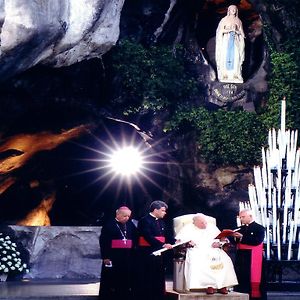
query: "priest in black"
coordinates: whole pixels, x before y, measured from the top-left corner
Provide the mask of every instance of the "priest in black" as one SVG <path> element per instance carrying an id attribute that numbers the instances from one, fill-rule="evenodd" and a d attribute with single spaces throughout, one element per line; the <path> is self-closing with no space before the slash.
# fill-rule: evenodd
<path id="1" fill-rule="evenodd" d="M 158 200 L 152 202 L 150 206 L 150 213 L 143 217 L 138 224 L 139 239 L 138 246 L 139 265 L 138 284 L 138 298 L 145 300 L 162 300 L 165 294 L 165 278 L 163 256 L 154 256 L 151 252 L 164 248 L 171 249 L 172 247 L 167 237 L 166 228 L 163 218 L 165 217 L 168 206 L 165 202 Z"/>
<path id="2" fill-rule="evenodd" d="M 137 229 L 130 219 L 131 211 L 128 207 L 123 206 L 116 210 L 116 214 L 115 218 L 104 225 L 101 232 L 100 239 L 100 245 L 102 261 L 102 265 L 100 286 L 99 299 L 104 300 L 130 300 L 134 298 L 134 288 L 133 288 L 135 279 L 134 256 L 138 236 L 137 233 Z"/>
<path id="3" fill-rule="evenodd" d="M 265 234 L 265 228 L 254 221 L 252 210 L 246 209 L 239 212 L 239 217 L 242 225 L 238 228 L 240 229 L 233 234 L 237 241 L 237 250 L 235 262 L 236 275 L 239 283 L 235 290 L 244 293 L 248 293 L 251 299 L 261 299 L 265 298 L 265 289 L 262 284 L 264 280 L 263 271 L 263 242 Z"/>

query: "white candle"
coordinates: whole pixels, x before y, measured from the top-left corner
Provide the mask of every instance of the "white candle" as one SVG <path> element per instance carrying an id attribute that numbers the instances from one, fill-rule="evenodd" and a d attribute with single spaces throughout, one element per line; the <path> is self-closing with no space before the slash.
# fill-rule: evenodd
<path id="1" fill-rule="evenodd" d="M 278 133 L 278 138 L 277 136 L 278 145 L 279 155 L 281 159 L 283 159 L 285 155 L 286 144 L 285 139 L 285 132 L 282 132 L 279 128 Z"/>
<path id="2" fill-rule="evenodd" d="M 290 223 L 289 229 L 290 228 L 289 234 L 289 238 L 288 249 L 287 260 L 290 260 L 291 259 L 292 251 L 292 241 L 293 237 L 294 223 L 292 220 Z"/>
<path id="3" fill-rule="evenodd" d="M 294 244 L 296 241 L 296 237 L 298 225 L 300 225 L 299 222 L 299 218 L 300 200 L 300 196 L 299 190 L 298 186 L 295 193 L 295 197 L 294 214 L 294 229 L 293 240 Z M 300 242 L 299 240 L 298 242 Z"/>
<path id="4" fill-rule="evenodd" d="M 297 145 L 295 143 L 297 142 L 296 131 L 292 131 L 291 134 L 291 144 L 289 158 L 290 156 L 288 167 L 293 170 L 295 169 L 295 165 L 296 151 Z"/>
<path id="5" fill-rule="evenodd" d="M 298 178 L 299 171 L 298 173 L 299 163 L 300 153 L 299 148 L 296 152 L 296 155 L 294 163 L 294 170 L 292 180 L 292 187 L 295 188 L 298 186 L 299 182 L 298 183 L 299 177 Z"/>
<path id="6" fill-rule="evenodd" d="M 267 170 L 266 157 L 266 153 L 264 148 L 262 148 L 262 163 L 263 163 L 262 167 L 262 171 L 263 187 L 266 188 L 267 186 Z"/>
<path id="7" fill-rule="evenodd" d="M 281 131 L 284 132 L 285 132 L 285 121 L 286 107 L 286 103 L 285 99 L 286 101 L 285 97 L 284 97 L 281 103 Z"/>
<path id="8" fill-rule="evenodd" d="M 298 238 L 298 244 L 299 242 L 298 251 L 297 259 L 299 262 L 300 258 L 300 233 L 299 231 Z"/>
<path id="9" fill-rule="evenodd" d="M 281 248 L 280 233 L 280 224 L 278 219 L 277 224 L 277 257 L 280 262 L 281 259 Z"/>
<path id="10" fill-rule="evenodd" d="M 270 223 L 269 225 L 270 222 L 268 217 L 267 219 L 266 222 L 267 220 L 266 236 L 267 252 L 267 258 L 269 261 L 270 257 L 270 229 L 269 227 Z"/>
<path id="11" fill-rule="evenodd" d="M 291 132 L 290 131 L 289 129 L 286 133 L 287 141 L 287 143 L 284 154 L 285 156 L 282 157 L 282 158 L 286 157 L 286 168 L 287 170 L 290 165 L 291 161 L 291 145 L 293 141 L 291 140 L 292 136 Z"/>
<path id="12" fill-rule="evenodd" d="M 277 148 L 276 145 L 276 132 L 274 128 L 272 130 L 272 153 L 273 151 L 272 156 L 274 155 L 274 161 L 275 159 L 275 155 L 276 157 L 275 152 Z M 276 161 L 272 162 L 275 163 L 275 162 Z"/>
<path id="13" fill-rule="evenodd" d="M 268 140 L 269 150 L 272 151 L 272 144 L 273 146 L 272 139 L 272 130 L 269 130 L 268 133 Z"/>
<path id="14" fill-rule="evenodd" d="M 277 208 L 276 203 L 277 202 L 273 203 L 272 210 L 272 242 L 275 243 L 276 243 L 277 239 L 276 233 L 277 227 L 276 229 L 277 225 Z M 273 195 L 275 194 L 276 196 L 276 189 L 274 189 L 273 194 Z"/>
<path id="15" fill-rule="evenodd" d="M 286 243 L 286 239 L 287 223 L 288 210 L 288 206 L 285 202 L 283 216 L 283 232 L 282 241 L 284 245 Z"/>

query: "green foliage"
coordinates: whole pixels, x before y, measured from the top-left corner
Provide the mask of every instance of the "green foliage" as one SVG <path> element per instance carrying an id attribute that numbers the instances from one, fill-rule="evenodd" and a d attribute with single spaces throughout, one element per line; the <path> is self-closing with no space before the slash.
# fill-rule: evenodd
<path id="1" fill-rule="evenodd" d="M 269 96 L 267 108 L 265 112 L 262 116 L 263 121 L 266 127 L 271 128 L 278 128 L 280 124 L 280 104 L 282 103 L 279 101 L 286 97 L 287 103 L 287 126 L 293 129 L 296 125 L 294 121 L 291 117 L 295 109 L 300 107 L 295 101 L 295 97 L 299 99 L 299 92 L 297 92 L 298 78 L 298 67 L 296 63 L 293 58 L 293 54 L 289 53 L 273 51 L 270 56 L 271 60 L 272 69 L 270 78 L 269 83 Z"/>
<path id="2" fill-rule="evenodd" d="M 140 44 L 132 42 L 128 40 L 123 40 L 114 51 L 113 56 L 113 69 L 115 73 L 119 77 L 121 93 L 121 98 L 126 102 L 131 104 L 127 108 L 127 112 L 138 112 L 144 110 L 150 110 L 154 111 L 164 109 L 170 105 L 192 97 L 197 93 L 196 82 L 194 78 L 187 72 L 184 65 L 183 52 L 183 48 L 178 46 L 175 50 L 169 46 L 153 46 L 149 48 L 144 47 Z"/>
<path id="3" fill-rule="evenodd" d="M 267 129 L 280 126 L 280 100 L 285 96 L 287 100 L 287 127 L 300 129 L 299 58 L 299 50 L 291 51 L 297 40 L 292 42 L 288 41 L 278 50 L 269 39 L 269 48 L 272 68 L 269 83 L 270 92 L 266 107 L 259 115 L 242 111 L 236 112 L 227 112 L 223 110 L 212 112 L 200 107 L 195 108 L 190 105 L 183 105 L 183 103 L 191 103 L 198 92 L 197 83 L 193 76 L 186 70 L 183 47 L 172 48 L 168 46 L 153 46 L 148 48 L 128 40 L 123 40 L 113 51 L 112 59 L 114 75 L 118 80 L 119 84 L 118 90 L 120 90 L 116 99 L 121 99 L 124 114 L 132 114 L 162 111 L 166 109 L 173 112 L 172 118 L 166 125 L 166 131 L 177 133 L 190 130 L 196 131 L 199 153 L 202 157 L 212 163 L 224 165 L 253 164 L 258 163 L 261 158 L 261 146 L 265 143 L 267 136 Z"/>
<path id="4" fill-rule="evenodd" d="M 239 112 L 219 110 L 215 112 L 210 112 L 203 108 L 190 108 L 186 106 L 179 109 L 167 125 L 166 131 L 173 130 L 185 130 L 187 123 L 196 130 L 198 136 L 199 152 L 202 157 L 208 161 L 221 165 L 226 165 L 251 164 L 259 162 L 261 155 L 261 148 L 266 139 L 267 133 L 262 124 L 259 117 L 255 114 L 241 111 Z"/>
<path id="5" fill-rule="evenodd" d="M 287 127 L 295 129 L 300 129 L 300 80 L 299 76 L 300 72 L 300 20 L 298 11 L 299 5 L 298 0 L 277 0 L 275 1 L 268 1 L 271 9 L 270 12 L 272 18 L 276 18 L 277 22 L 273 25 L 278 25 L 277 28 L 281 35 L 281 43 L 276 42 L 273 38 L 271 27 L 265 24 L 265 40 L 270 52 L 271 67 L 271 71 L 269 83 L 269 97 L 267 106 L 262 116 L 262 120 L 267 127 L 278 127 L 280 123 L 279 117 L 280 115 L 280 101 L 286 96 L 287 104 Z"/>

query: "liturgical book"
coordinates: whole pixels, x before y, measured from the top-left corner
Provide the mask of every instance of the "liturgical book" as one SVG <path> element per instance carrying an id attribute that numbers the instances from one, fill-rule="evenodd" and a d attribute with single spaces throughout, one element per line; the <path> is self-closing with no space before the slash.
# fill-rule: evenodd
<path id="1" fill-rule="evenodd" d="M 216 238 L 216 239 L 220 239 L 225 238 L 231 236 L 233 236 L 234 233 L 240 229 L 230 230 L 232 229 L 225 229 L 223 230 L 222 230 Z"/>

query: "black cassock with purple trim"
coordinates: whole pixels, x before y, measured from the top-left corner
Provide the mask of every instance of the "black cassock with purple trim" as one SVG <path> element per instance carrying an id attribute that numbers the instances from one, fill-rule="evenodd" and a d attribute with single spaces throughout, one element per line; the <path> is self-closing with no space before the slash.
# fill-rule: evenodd
<path id="1" fill-rule="evenodd" d="M 101 259 L 108 259 L 113 263 L 109 265 L 102 264 L 99 298 L 102 300 L 115 299 L 121 299 L 125 300 L 133 298 L 133 294 L 136 271 L 135 269 L 136 265 L 134 261 L 137 242 L 137 229 L 133 223 L 129 221 L 125 224 L 123 224 L 114 219 L 103 226 L 100 237 Z"/>

